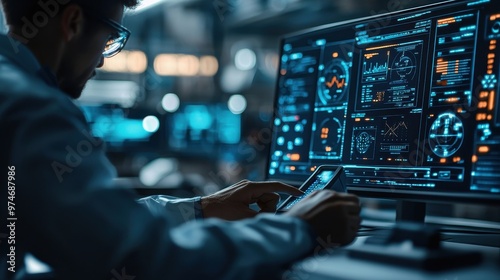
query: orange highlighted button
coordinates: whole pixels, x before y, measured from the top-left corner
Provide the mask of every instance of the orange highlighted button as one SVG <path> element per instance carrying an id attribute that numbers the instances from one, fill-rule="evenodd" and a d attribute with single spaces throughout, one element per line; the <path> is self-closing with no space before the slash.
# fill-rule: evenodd
<path id="1" fill-rule="evenodd" d="M 481 153 L 485 153 L 489 152 L 490 148 L 487 146 L 480 146 L 478 149 L 479 152 Z"/>
<path id="2" fill-rule="evenodd" d="M 295 161 L 299 161 L 300 159 L 300 154 L 288 154 L 287 156 L 291 159 L 289 160 Z"/>

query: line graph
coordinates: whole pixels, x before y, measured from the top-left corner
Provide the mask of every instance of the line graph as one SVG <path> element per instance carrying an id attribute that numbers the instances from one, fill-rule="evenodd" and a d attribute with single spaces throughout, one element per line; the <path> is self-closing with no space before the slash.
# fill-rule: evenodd
<path id="1" fill-rule="evenodd" d="M 365 53 L 363 61 L 363 82 L 372 82 L 383 81 L 387 80 L 388 76 L 389 66 L 389 60 L 391 53 L 390 49 L 389 51 L 383 52 L 379 52 Z"/>
<path id="2" fill-rule="evenodd" d="M 374 63 L 370 63 L 368 67 L 366 63 L 364 63 L 364 74 L 371 74 L 386 73 L 388 69 L 387 63 L 380 65 L 378 63 L 372 64 Z"/>
<path id="3" fill-rule="evenodd" d="M 326 65 L 323 71 L 322 69 L 321 75 L 318 79 L 318 93 L 319 101 L 324 105 L 329 105 L 340 102 L 345 98 L 349 82 L 349 63 L 339 58 L 336 58 Z"/>
<path id="4" fill-rule="evenodd" d="M 398 135 L 399 131 L 397 131 L 401 128 L 408 129 L 408 127 L 404 121 L 401 121 L 391 126 L 386 121 L 385 124 L 387 130 L 385 131 L 384 135 L 385 137 L 390 136 L 399 137 Z"/>
<path id="5" fill-rule="evenodd" d="M 328 88 L 332 88 L 335 84 L 337 89 L 342 88 L 345 86 L 345 80 L 343 77 L 341 80 L 337 79 L 337 76 L 333 76 L 331 80 L 331 81 L 324 82 Z"/>

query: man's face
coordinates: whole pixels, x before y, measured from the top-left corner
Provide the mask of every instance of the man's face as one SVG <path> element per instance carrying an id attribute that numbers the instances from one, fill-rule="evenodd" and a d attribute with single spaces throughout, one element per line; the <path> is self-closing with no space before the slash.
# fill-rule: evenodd
<path id="1" fill-rule="evenodd" d="M 90 16 L 84 16 L 84 29 L 80 36 L 70 43 L 63 57 L 59 70 L 56 74 L 58 78 L 60 89 L 75 99 L 79 98 L 88 80 L 95 75 L 95 70 L 103 65 L 104 59 L 102 53 L 109 38 L 114 29 L 98 19 Z M 103 16 L 120 23 L 123 15 L 123 6 L 117 5 L 115 9 L 104 14 Z"/>

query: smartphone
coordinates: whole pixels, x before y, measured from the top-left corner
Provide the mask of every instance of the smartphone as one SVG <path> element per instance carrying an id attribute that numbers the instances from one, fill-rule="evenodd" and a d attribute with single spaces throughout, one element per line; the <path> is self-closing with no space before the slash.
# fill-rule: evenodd
<path id="1" fill-rule="evenodd" d="M 316 168 L 316 169 L 304 183 L 298 188 L 304 192 L 304 194 L 297 197 L 291 196 L 284 200 L 277 208 L 277 212 L 284 212 L 288 210 L 297 203 L 315 191 L 325 189 L 330 189 L 334 190 L 338 192 L 346 192 L 345 179 L 345 175 L 344 170 L 342 166 L 334 165 L 322 165 Z"/>

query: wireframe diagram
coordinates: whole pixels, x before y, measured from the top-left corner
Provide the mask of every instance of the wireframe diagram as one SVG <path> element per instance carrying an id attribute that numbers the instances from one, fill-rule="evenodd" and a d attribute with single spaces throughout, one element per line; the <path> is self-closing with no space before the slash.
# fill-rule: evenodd
<path id="1" fill-rule="evenodd" d="M 408 162 L 410 159 L 411 152 L 417 150 L 420 140 L 419 131 L 414 127 L 420 127 L 421 123 L 421 114 L 412 114 L 410 115 L 399 115 L 373 116 L 361 118 L 357 117 L 351 117 L 354 121 L 355 125 L 352 129 L 350 156 L 351 160 L 358 160 L 378 162 L 383 162 L 387 164 L 399 164 L 402 162 Z"/>
<path id="2" fill-rule="evenodd" d="M 375 149 L 376 141 L 377 130 L 376 126 L 363 126 L 359 127 L 354 127 L 353 130 L 351 146 L 351 158 L 354 159 L 369 160 L 373 160 L 374 158 L 376 147 Z"/>

